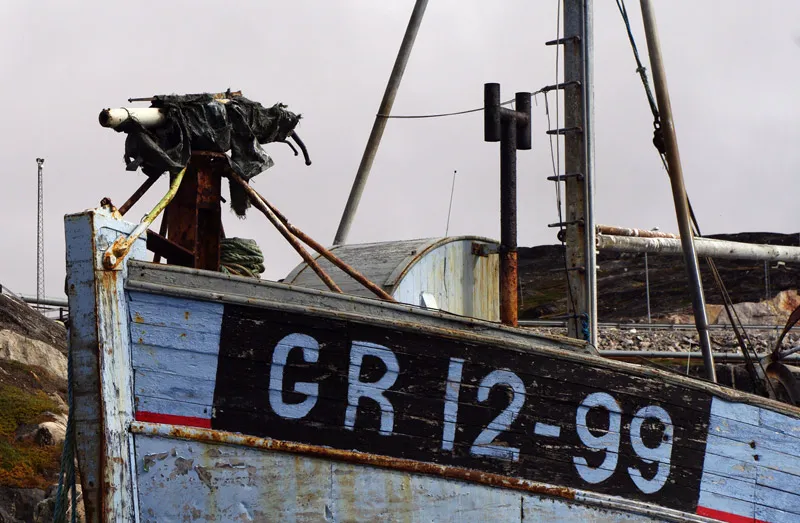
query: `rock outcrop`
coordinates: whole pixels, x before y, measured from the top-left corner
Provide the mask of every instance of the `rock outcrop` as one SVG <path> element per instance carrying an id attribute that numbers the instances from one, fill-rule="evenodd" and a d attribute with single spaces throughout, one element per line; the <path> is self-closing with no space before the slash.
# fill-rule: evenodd
<path id="1" fill-rule="evenodd" d="M 66 332 L 63 326 L 48 319 L 22 302 L 12 297 L 0 293 L 0 523 L 52 521 L 61 451 L 65 436 L 68 409 L 65 399 L 66 391 L 67 353 Z"/>

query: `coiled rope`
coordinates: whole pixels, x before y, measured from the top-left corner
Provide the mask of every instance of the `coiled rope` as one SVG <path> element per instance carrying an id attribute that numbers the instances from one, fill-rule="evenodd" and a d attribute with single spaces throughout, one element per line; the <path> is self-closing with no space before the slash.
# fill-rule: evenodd
<path id="1" fill-rule="evenodd" d="M 228 274 L 258 278 L 265 271 L 263 253 L 255 241 L 251 239 L 239 238 L 226 238 L 221 241 L 221 261 L 220 272 Z"/>

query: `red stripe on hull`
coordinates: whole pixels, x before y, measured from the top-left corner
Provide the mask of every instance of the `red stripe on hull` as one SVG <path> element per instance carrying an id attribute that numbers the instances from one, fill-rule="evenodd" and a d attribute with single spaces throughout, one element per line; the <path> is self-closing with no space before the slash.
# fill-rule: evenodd
<path id="1" fill-rule="evenodd" d="M 211 420 L 207 418 L 192 417 L 167 414 L 156 413 L 144 411 L 137 411 L 134 418 L 138 421 L 174 425 L 188 426 L 202 428 L 211 428 Z"/>
<path id="2" fill-rule="evenodd" d="M 722 511 L 700 506 L 697 509 L 697 514 L 703 516 L 731 523 L 768 523 L 768 522 L 750 517 L 742 516 Z"/>

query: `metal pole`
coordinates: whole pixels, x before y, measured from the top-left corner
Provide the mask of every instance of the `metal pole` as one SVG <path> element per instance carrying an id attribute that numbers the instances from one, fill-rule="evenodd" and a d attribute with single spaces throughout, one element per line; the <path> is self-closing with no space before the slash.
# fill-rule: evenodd
<path id="1" fill-rule="evenodd" d="M 343 214 L 333 244 L 337 245 L 345 243 L 356 212 L 384 131 L 386 125 L 387 117 L 390 113 L 419 28 L 427 5 L 427 0 L 416 0 L 414 7 L 379 109 L 377 114 L 364 152 Z"/>
<path id="2" fill-rule="evenodd" d="M 518 326 L 518 275 L 517 252 L 517 217 L 516 204 L 517 188 L 516 171 L 517 125 L 515 120 L 511 118 L 504 118 L 501 129 L 500 183 L 501 187 L 501 222 L 500 283 L 501 287 L 500 306 L 501 321 L 507 325 Z"/>
<path id="3" fill-rule="evenodd" d="M 583 100 L 584 124 L 584 159 L 585 167 L 584 176 L 585 226 L 584 230 L 586 254 L 586 307 L 589 317 L 589 343 L 595 347 L 597 340 L 597 285 L 596 262 L 596 232 L 594 210 L 594 129 L 593 121 L 594 111 L 593 86 L 593 0 L 584 0 L 583 60 L 584 68 L 582 96 Z"/>
<path id="4" fill-rule="evenodd" d="M 647 319 L 648 323 L 651 323 L 651 310 L 650 299 L 649 278 L 648 255 L 646 251 L 644 254 L 645 266 L 646 288 L 647 314 Z M 659 231 L 659 227 L 653 227 L 650 231 L 654 233 Z"/>
<path id="5" fill-rule="evenodd" d="M 651 324 L 651 311 L 650 300 L 649 277 L 648 258 L 648 254 L 646 251 L 644 254 L 645 269 L 646 285 L 646 292 L 647 314 L 647 322 Z"/>
<path id="6" fill-rule="evenodd" d="M 44 158 L 37 158 L 37 192 L 38 196 L 37 201 L 37 307 L 40 307 L 42 300 L 45 296 L 44 252 L 43 208 L 43 168 Z"/>
<path id="7" fill-rule="evenodd" d="M 446 228 L 445 237 L 447 237 L 449 233 L 449 227 L 452 208 L 453 197 L 454 193 L 454 189 L 457 170 L 454 169 L 452 182 L 450 199 L 448 211 Z"/>
<path id="8" fill-rule="evenodd" d="M 702 283 L 698 259 L 695 251 L 687 197 L 683 177 L 678 146 L 675 132 L 667 83 L 655 18 L 650 0 L 640 0 L 649 55 L 658 105 L 661 116 L 661 126 L 666 148 L 666 155 L 680 235 L 688 275 L 692 291 L 692 300 L 696 325 L 703 356 L 706 377 L 713 382 L 717 381 L 711 349 Z"/>

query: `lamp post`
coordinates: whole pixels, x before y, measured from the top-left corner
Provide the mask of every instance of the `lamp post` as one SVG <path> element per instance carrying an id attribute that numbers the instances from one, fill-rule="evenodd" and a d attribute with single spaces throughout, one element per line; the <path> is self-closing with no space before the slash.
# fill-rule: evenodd
<path id="1" fill-rule="evenodd" d="M 648 325 L 651 322 L 651 310 L 650 301 L 649 278 L 648 255 L 647 251 L 645 253 L 644 259 L 645 263 L 646 292 L 647 318 Z M 660 227 L 655 227 L 650 230 L 653 231 L 658 231 Z"/>

